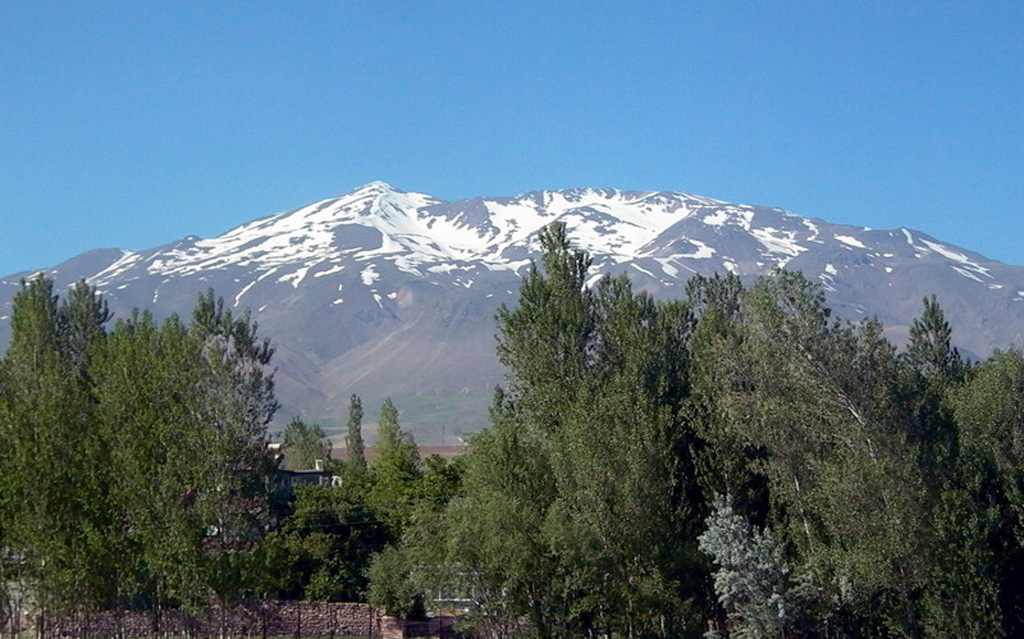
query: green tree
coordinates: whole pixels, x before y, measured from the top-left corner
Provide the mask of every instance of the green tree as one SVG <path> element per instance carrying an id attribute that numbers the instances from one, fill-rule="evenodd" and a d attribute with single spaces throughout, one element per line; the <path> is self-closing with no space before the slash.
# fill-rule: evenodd
<path id="1" fill-rule="evenodd" d="M 4 557 L 17 557 L 19 590 L 29 596 L 42 614 L 62 614 L 81 607 L 199 606 L 214 597 L 226 602 L 242 594 L 241 570 L 266 524 L 271 461 L 266 451 L 266 425 L 276 405 L 268 364 L 273 349 L 256 338 L 256 329 L 246 316 L 234 319 L 210 293 L 199 301 L 195 323 L 188 327 L 173 316 L 158 326 L 149 314 L 136 311 L 106 332 L 109 310 L 95 290 L 80 281 L 63 301 L 54 294 L 52 281 L 41 277 L 26 282 L 14 301 L 11 345 L 0 366 L 0 434 L 9 443 L 0 454 L 0 516 Z"/>
<path id="2" fill-rule="evenodd" d="M 362 433 L 362 426 L 363 412 L 361 398 L 357 395 L 353 394 L 350 399 L 347 427 L 346 442 L 346 466 L 348 477 L 358 482 L 363 479 L 367 468 L 365 453 L 365 445 Z"/>
<path id="3" fill-rule="evenodd" d="M 992 471 L 1012 511 L 1015 521 L 1024 523 L 1024 352 L 1015 349 L 996 353 L 977 369 L 976 373 L 956 399 L 956 420 L 960 427 L 960 445 L 969 464 L 978 472 Z M 1024 542 L 1024 528 L 1018 522 L 1018 533 Z"/>
<path id="4" fill-rule="evenodd" d="M 920 634 L 917 596 L 927 577 L 927 561 L 920 541 L 929 539 L 923 511 L 925 492 L 912 447 L 901 429 L 895 348 L 881 337 L 881 326 L 873 320 L 850 326 L 832 320 L 820 288 L 796 273 L 778 272 L 758 282 L 742 297 L 739 324 L 713 343 L 706 353 L 714 358 L 714 373 L 704 379 L 716 385 L 712 394 L 732 437 L 760 452 L 754 468 L 766 477 L 771 501 L 770 524 L 797 552 L 797 575 L 818 589 L 818 602 L 834 602 L 819 631 L 841 623 L 844 614 L 862 615 L 864 623 L 888 624 L 912 636 Z"/>
<path id="5" fill-rule="evenodd" d="M 963 481 L 973 498 L 971 507 L 984 518 L 979 527 L 986 536 L 992 556 L 990 562 L 981 561 L 980 566 L 987 569 L 978 573 L 992 575 L 998 584 L 998 595 L 1006 636 L 1017 636 L 1024 632 L 1024 548 L 1024 422 L 1024 352 L 1016 349 L 996 353 L 977 368 L 972 377 L 955 398 L 955 408 Z"/>
<path id="6" fill-rule="evenodd" d="M 105 325 L 113 318 L 106 301 L 96 289 L 82 280 L 69 289 L 67 296 L 61 302 L 58 312 L 58 319 L 60 330 L 66 342 L 72 364 L 84 373 L 87 369 L 89 352 L 106 334 Z"/>
<path id="7" fill-rule="evenodd" d="M 922 313 L 910 326 L 910 342 L 901 357 L 902 404 L 905 408 L 908 439 L 917 449 L 917 462 L 927 490 L 924 508 L 930 536 L 921 541 L 929 546 L 929 572 L 922 598 L 922 623 L 928 635 L 966 637 L 999 636 L 998 585 L 995 575 L 993 552 L 987 540 L 993 527 L 991 515 L 965 475 L 965 466 L 960 454 L 957 428 L 951 399 L 965 381 L 969 368 L 951 343 L 952 331 L 936 298 L 933 294 L 924 299 Z"/>
<path id="8" fill-rule="evenodd" d="M 421 475 L 420 461 L 417 446 L 411 435 L 402 429 L 398 420 L 398 410 L 388 397 L 382 405 L 377 431 L 378 435 L 375 454 L 369 467 L 371 478 L 368 501 L 381 515 L 396 539 L 400 537 L 403 530 L 409 522 L 413 510 L 416 487 Z"/>
<path id="9" fill-rule="evenodd" d="M 157 608 L 172 604 L 198 605 L 210 595 L 211 570 L 204 548 L 207 532 L 216 522 L 208 506 L 219 497 L 216 488 L 207 484 L 211 467 L 202 418 L 198 409 L 199 385 L 204 373 L 197 342 L 191 338 L 186 327 L 174 316 L 158 327 L 148 313 L 136 313 L 116 324 L 103 350 L 97 354 L 94 370 L 99 404 L 99 424 L 110 444 L 110 460 L 119 477 L 110 498 L 120 524 L 111 531 L 111 538 L 122 550 L 124 569 L 116 574 L 120 605 L 126 606 L 140 595 Z"/>
<path id="10" fill-rule="evenodd" d="M 950 475 L 956 468 L 956 428 L 949 400 L 950 393 L 964 382 L 968 368 L 951 342 L 952 331 L 936 298 L 934 294 L 924 299 L 922 315 L 914 320 L 910 328 L 910 341 L 906 350 L 902 355 L 902 361 L 906 364 L 904 402 L 911 413 L 908 434 L 919 450 L 919 464 L 934 495 L 941 490 L 941 484 L 957 480 Z"/>
<path id="11" fill-rule="evenodd" d="M 542 525 L 556 493 L 547 446 L 537 430 L 527 429 L 514 416 L 510 400 L 499 386 L 495 391 L 491 412 L 491 426 L 473 437 L 471 451 L 467 456 L 463 494 L 452 501 L 445 515 L 444 526 L 447 536 L 444 561 L 430 567 L 448 590 L 460 591 L 463 597 L 472 599 L 474 607 L 467 622 L 477 630 L 495 636 L 506 636 L 519 618 L 526 618 L 539 637 L 551 637 L 563 611 L 555 592 L 554 582 L 558 569 L 557 558 L 549 552 Z"/>
<path id="12" fill-rule="evenodd" d="M 331 451 L 331 446 L 321 426 L 317 424 L 307 425 L 300 417 L 293 417 L 282 431 L 282 445 L 290 469 L 295 470 L 313 469 L 317 460 L 329 460 Z"/>
<path id="13" fill-rule="evenodd" d="M 557 431 L 564 405 L 573 401 L 573 395 L 587 365 L 587 347 L 591 340 L 593 321 L 591 314 L 590 291 L 584 286 L 591 259 L 585 252 L 571 249 L 564 223 L 555 223 L 542 230 L 538 237 L 542 250 L 543 272 L 534 262 L 520 286 L 517 308 L 511 310 L 503 304 L 497 314 L 499 341 L 497 348 L 498 359 L 507 368 L 509 390 L 517 399 L 517 409 L 526 412 L 537 426 L 549 432 Z"/>
<path id="14" fill-rule="evenodd" d="M 5 543 L 14 556 L 20 557 L 22 589 L 30 593 L 40 610 L 60 613 L 75 606 L 96 604 L 107 596 L 106 586 L 98 570 L 110 556 L 103 532 L 106 521 L 101 495 L 105 483 L 96 459 L 88 458 L 99 450 L 92 426 L 93 403 L 83 373 L 70 348 L 62 322 L 59 299 L 54 292 L 52 280 L 39 276 L 23 282 L 12 303 L 12 338 L 3 362 L 6 379 L 0 398 L 0 435 L 5 440 L 4 469 L 0 483 L 0 519 L 4 520 Z"/>
<path id="15" fill-rule="evenodd" d="M 509 393 L 497 390 L 490 428 L 474 439 L 461 492 L 451 503 L 444 523 L 452 538 L 448 556 L 448 578 L 469 580 L 468 589 L 476 594 L 478 627 L 499 631 L 503 619 L 524 617 L 537 637 L 604 635 L 628 637 L 675 635 L 695 626 L 692 597 L 701 592 L 696 543 L 702 499 L 695 481 L 691 449 L 695 436 L 684 417 L 683 406 L 689 393 L 687 343 L 693 323 L 687 307 L 679 303 L 660 304 L 644 294 L 634 292 L 627 278 L 603 278 L 593 289 L 585 286 L 590 257 L 570 246 L 564 225 L 555 224 L 541 232 L 541 267 L 534 265 L 522 283 L 516 308 L 503 307 L 498 313 L 499 359 L 508 367 Z"/>
<path id="16" fill-rule="evenodd" d="M 966 370 L 966 366 L 957 349 L 951 344 L 952 330 L 935 295 L 923 299 L 923 313 L 913 321 L 909 332 L 910 342 L 904 355 L 905 359 L 925 377 L 939 380 L 948 386 L 961 382 Z"/>
<path id="17" fill-rule="evenodd" d="M 200 298 L 194 324 L 186 325 L 173 316 L 157 326 L 149 314 L 137 312 L 117 324 L 96 356 L 94 370 L 100 425 L 108 442 L 111 465 L 119 474 L 109 502 L 119 510 L 110 537 L 121 545 L 125 559 L 119 599 L 126 605 L 141 598 L 157 609 L 170 605 L 199 606 L 214 598 L 226 602 L 242 595 L 243 574 L 251 549 L 268 524 L 272 461 L 267 453 L 266 425 L 275 407 L 268 364 L 272 350 L 255 338 L 255 328 L 245 317 L 234 319 L 209 295 Z"/>
<path id="18" fill-rule="evenodd" d="M 387 531 L 375 512 L 366 502 L 362 493 L 345 487 L 319 486 L 298 486 L 291 504 L 291 512 L 283 521 L 279 531 L 274 532 L 261 542 L 257 555 L 262 563 L 261 569 L 255 572 L 257 590 L 267 597 L 323 601 L 365 601 L 368 580 L 367 573 L 372 555 L 384 548 L 389 539 Z"/>
<path id="19" fill-rule="evenodd" d="M 420 594 L 415 587 L 414 574 L 414 567 L 409 560 L 407 554 L 398 546 L 389 546 L 373 556 L 368 571 L 369 578 L 368 601 L 373 605 L 384 610 L 387 614 L 398 617 L 408 617 L 417 611 Z"/>
<path id="20" fill-rule="evenodd" d="M 267 453 L 268 427 L 279 405 L 274 394 L 273 372 L 269 367 L 274 351 L 269 340 L 258 336 L 258 327 L 247 311 L 236 318 L 211 289 L 198 299 L 189 328 L 190 337 L 197 343 L 203 369 L 200 385 L 202 393 L 195 407 L 203 422 L 209 481 L 223 496 L 210 502 L 215 533 L 209 550 L 215 569 L 212 587 L 219 600 L 229 601 L 242 595 L 240 572 L 244 564 L 246 550 L 265 527 L 269 517 L 268 503 L 269 475 L 274 464 Z"/>
<path id="21" fill-rule="evenodd" d="M 739 278 L 730 273 L 725 276 L 707 277 L 696 275 L 687 282 L 687 301 L 695 315 L 696 322 L 690 342 L 691 364 L 689 373 L 693 392 L 684 409 L 697 435 L 693 445 L 697 479 L 706 494 L 731 494 L 733 507 L 759 525 L 765 524 L 769 505 L 766 478 L 757 468 L 766 453 L 763 448 L 755 445 L 734 427 L 723 406 L 725 398 L 736 389 L 721 383 L 725 370 L 720 356 L 742 342 L 741 303 L 745 290 Z"/>

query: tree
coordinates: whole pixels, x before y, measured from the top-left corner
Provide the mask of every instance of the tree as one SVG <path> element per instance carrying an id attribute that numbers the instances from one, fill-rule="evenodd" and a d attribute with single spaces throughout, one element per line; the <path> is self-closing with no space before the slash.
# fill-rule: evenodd
<path id="1" fill-rule="evenodd" d="M 904 357 L 920 374 L 927 378 L 935 378 L 948 386 L 962 382 L 966 366 L 958 351 L 951 343 L 952 330 L 944 315 L 936 296 L 932 295 L 923 299 L 923 313 L 913 321 L 909 331 L 910 341 Z"/>
<path id="2" fill-rule="evenodd" d="M 964 382 L 968 367 L 951 343 L 952 332 L 936 297 L 924 297 L 922 315 L 914 320 L 910 328 L 910 343 L 900 359 L 906 364 L 904 401 L 910 412 L 909 438 L 918 446 L 919 464 L 933 494 L 942 490 L 941 484 L 957 480 L 949 475 L 956 469 L 956 428 L 949 400 L 950 393 Z"/>
<path id="3" fill-rule="evenodd" d="M 122 550 L 124 560 L 118 583 L 121 606 L 140 598 L 157 610 L 168 605 L 200 606 L 214 598 L 226 603 L 242 594 L 244 570 L 253 546 L 269 522 L 270 457 L 267 452 L 266 426 L 275 407 L 269 362 L 273 349 L 256 338 L 255 326 L 244 316 L 235 320 L 210 293 L 199 300 L 193 324 L 188 326 L 174 316 L 157 325 L 149 314 L 137 312 L 117 324 L 93 359 L 99 426 L 108 444 L 111 465 L 118 475 L 109 500 L 117 522 L 107 536 Z"/>
<path id="4" fill-rule="evenodd" d="M 59 328 L 67 345 L 72 364 L 84 372 L 87 368 L 90 349 L 105 336 L 105 325 L 113 318 L 106 301 L 95 287 L 89 285 L 82 279 L 69 289 L 67 297 L 62 300 L 58 312 Z"/>
<path id="5" fill-rule="evenodd" d="M 274 394 L 273 370 L 269 368 L 274 351 L 268 339 L 258 337 L 258 327 L 247 311 L 236 318 L 220 298 L 216 298 L 211 289 L 197 300 L 189 330 L 190 337 L 197 343 L 203 369 L 200 384 L 201 394 L 195 408 L 203 423 L 210 481 L 222 494 L 221 499 L 211 500 L 213 524 L 218 533 L 213 535 L 209 553 L 216 568 L 212 588 L 218 598 L 226 602 L 242 595 L 240 571 L 247 550 L 269 521 L 268 495 L 273 462 L 267 453 L 268 427 L 279 405 Z"/>
<path id="6" fill-rule="evenodd" d="M 881 335 L 881 327 L 875 320 L 853 325 L 832 321 L 820 287 L 795 273 L 778 272 L 761 280 L 742 297 L 739 323 L 713 342 L 707 352 L 714 360 L 714 371 L 704 379 L 714 385 L 712 395 L 731 436 L 748 445 L 761 456 L 752 467 L 767 478 L 771 509 L 767 520 L 796 552 L 794 570 L 820 590 L 816 596 L 820 602 L 835 602 L 823 623 L 837 623 L 848 612 L 891 625 L 913 636 L 920 633 L 916 601 L 927 576 L 928 561 L 920 542 L 929 535 L 924 516 L 925 492 L 913 450 L 903 433 L 896 371 L 898 367 L 894 348 Z"/>
<path id="7" fill-rule="evenodd" d="M 353 394 L 350 399 L 346 439 L 346 451 L 347 455 L 346 466 L 348 477 L 358 481 L 364 477 L 367 466 L 365 455 L 365 446 L 362 434 L 362 426 L 363 412 L 361 398 L 357 395 Z"/>
<path id="8" fill-rule="evenodd" d="M 411 435 L 402 430 L 398 420 L 398 410 L 388 397 L 382 406 L 378 423 L 378 436 L 374 458 L 369 468 L 371 475 L 369 502 L 381 515 L 396 539 L 400 537 L 402 531 L 408 523 L 413 509 L 416 486 L 421 474 L 418 449 Z"/>
<path id="9" fill-rule="evenodd" d="M 300 417 L 293 417 L 282 431 L 282 445 L 290 469 L 294 470 L 313 469 L 318 460 L 326 460 L 330 458 L 331 446 L 321 426 L 317 424 L 307 425 Z"/>
<path id="10" fill-rule="evenodd" d="M 98 424 L 109 444 L 110 463 L 119 478 L 109 496 L 118 524 L 108 533 L 124 557 L 121 569 L 114 574 L 120 607 L 140 597 L 157 609 L 173 604 L 198 605 L 209 597 L 213 569 L 206 551 L 209 533 L 217 527 L 214 504 L 228 495 L 217 490 L 215 466 L 200 405 L 205 371 L 198 343 L 175 316 L 157 326 L 150 314 L 136 312 L 116 324 L 103 349 L 95 357 L 94 373 L 98 402 Z"/>
<path id="11" fill-rule="evenodd" d="M 587 364 L 587 347 L 591 339 L 593 320 L 591 314 L 590 291 L 584 286 L 591 259 L 585 252 L 571 249 L 564 223 L 555 223 L 543 228 L 538 237 L 542 250 L 543 273 L 536 264 L 532 264 L 520 287 L 517 307 L 513 310 L 503 305 L 497 313 L 499 336 L 497 351 L 498 359 L 508 370 L 509 391 L 516 396 L 518 410 L 528 413 L 535 424 L 551 433 L 558 429 L 562 405 L 573 400 L 572 396 Z"/>
<path id="12" fill-rule="evenodd" d="M 768 514 L 769 496 L 765 475 L 757 469 L 766 452 L 763 448 L 755 445 L 736 429 L 723 407 L 727 405 L 725 399 L 736 389 L 722 384 L 724 370 L 720 354 L 729 352 L 741 343 L 743 329 L 741 303 L 745 290 L 739 278 L 731 272 L 725 276 L 705 277 L 698 274 L 687 281 L 687 302 L 693 311 L 696 322 L 690 342 L 691 357 L 689 373 L 693 393 L 684 408 L 697 436 L 693 444 L 697 479 L 706 495 L 725 494 L 732 496 L 732 506 L 758 525 L 764 525 Z"/>
<path id="13" fill-rule="evenodd" d="M 497 389 L 490 428 L 473 440 L 461 494 L 451 502 L 445 521 L 453 539 L 448 558 L 448 576 L 469 581 L 470 590 L 477 593 L 479 627 L 500 634 L 502 615 L 524 616 L 537 636 L 675 636 L 693 623 L 692 598 L 698 592 L 696 535 L 702 501 L 690 453 L 694 437 L 682 410 L 689 393 L 687 344 L 692 326 L 691 314 L 683 303 L 657 303 L 646 294 L 634 292 L 628 278 L 602 278 L 592 289 L 585 286 L 590 257 L 570 246 L 564 225 L 554 224 L 539 234 L 543 254 L 524 279 L 516 308 L 503 307 L 498 314 L 499 358 L 508 368 L 509 392 Z"/>
<path id="14" fill-rule="evenodd" d="M 1020 541 L 1024 544 L 1024 352 L 1016 349 L 997 353 L 979 367 L 974 376 L 956 399 L 956 420 L 960 427 L 960 444 L 968 463 L 976 473 L 992 472 L 1012 512 Z"/>
<path id="15" fill-rule="evenodd" d="M 413 574 L 414 568 L 401 547 L 392 545 L 385 548 L 373 557 L 368 570 L 369 579 L 368 600 L 371 604 L 384 610 L 387 614 L 397 617 L 408 617 L 417 610 L 417 599 L 420 595 L 415 586 Z"/>
<path id="16" fill-rule="evenodd" d="M 514 416 L 511 402 L 502 389 L 497 387 L 491 409 L 491 427 L 473 436 L 465 464 L 464 492 L 452 501 L 445 512 L 443 528 L 447 533 L 445 552 L 441 560 L 431 566 L 430 572 L 437 575 L 449 590 L 459 591 L 474 604 L 468 621 L 472 628 L 491 637 L 509 637 L 519 618 L 526 618 L 539 637 L 551 637 L 563 611 L 554 589 L 559 561 L 548 550 L 543 528 L 546 514 L 557 492 L 551 473 L 549 453 L 537 430 L 527 429 Z"/>
<path id="17" fill-rule="evenodd" d="M 714 586 L 720 604 L 726 613 L 726 626 L 720 634 L 727 637 L 757 639 L 783 636 L 788 619 L 787 584 L 789 569 L 785 560 L 781 543 L 774 537 L 769 529 L 758 530 L 733 509 L 729 497 L 718 495 L 707 523 L 707 530 L 699 536 L 700 549 L 713 558 L 718 567 L 714 575 Z"/>
<path id="18" fill-rule="evenodd" d="M 101 495 L 106 483 L 90 455 L 100 449 L 91 425 L 94 408 L 80 362 L 74 357 L 62 320 L 58 295 L 54 293 L 52 280 L 41 276 L 25 281 L 12 303 L 12 340 L 3 361 L 6 379 L 0 398 L 0 435 L 5 440 L 4 469 L 0 483 L 0 519 L 4 520 L 4 539 L 10 551 L 20 558 L 22 584 L 42 611 L 62 612 L 76 606 L 92 604 L 104 599 L 108 591 L 99 571 L 109 554 L 103 531 L 105 521 Z"/>
<path id="19" fill-rule="evenodd" d="M 976 369 L 967 384 L 957 393 L 954 401 L 963 483 L 971 493 L 971 507 L 983 518 L 977 527 L 986 538 L 992 562 L 981 561 L 979 573 L 991 575 L 998 584 L 998 595 L 1006 636 L 1019 636 L 1024 630 L 1024 534 L 1024 352 L 1015 349 L 996 353 Z"/>
<path id="20" fill-rule="evenodd" d="M 368 580 L 367 571 L 372 556 L 384 548 L 389 539 L 387 531 L 375 512 L 365 501 L 361 492 L 345 486 L 298 486 L 290 505 L 292 511 L 282 522 L 280 530 L 272 533 L 262 541 L 256 554 L 263 559 L 261 569 L 255 572 L 257 590 L 262 594 L 274 598 L 303 599 L 313 601 L 365 601 Z"/>
<path id="21" fill-rule="evenodd" d="M 951 343 L 952 332 L 936 297 L 924 297 L 922 314 L 911 324 L 909 345 L 900 358 L 901 404 L 906 415 L 904 427 L 909 441 L 917 449 L 917 463 L 926 488 L 923 510 L 929 535 L 921 541 L 929 546 L 928 579 L 921 598 L 922 624 L 926 632 L 935 636 L 979 637 L 1000 635 L 995 557 L 988 541 L 993 529 L 992 515 L 974 488 L 976 484 L 965 475 L 966 468 L 961 453 L 952 399 L 965 381 L 970 369 Z"/>

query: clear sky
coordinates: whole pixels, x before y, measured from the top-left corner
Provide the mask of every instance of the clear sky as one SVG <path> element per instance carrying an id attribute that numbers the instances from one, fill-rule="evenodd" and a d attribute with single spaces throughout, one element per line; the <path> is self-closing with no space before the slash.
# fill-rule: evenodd
<path id="1" fill-rule="evenodd" d="M 699 2 L 416 1 L 234 2 L 39 2 L 11 0 L 0 4 L 0 275 L 49 266 L 93 247 L 150 248 L 190 234 L 211 237 L 249 220 L 340 194 L 376 179 L 448 199 L 581 186 L 677 190 L 738 202 L 774 205 L 806 216 L 871 227 L 911 227 L 1008 263 L 1024 264 L 1024 2 L 1015 1 Z"/>

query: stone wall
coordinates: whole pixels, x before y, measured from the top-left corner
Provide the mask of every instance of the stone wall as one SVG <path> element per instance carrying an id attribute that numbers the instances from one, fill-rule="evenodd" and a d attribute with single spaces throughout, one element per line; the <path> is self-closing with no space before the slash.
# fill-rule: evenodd
<path id="1" fill-rule="evenodd" d="M 365 604 L 269 601 L 227 610 L 213 606 L 195 616 L 174 610 L 162 611 L 158 614 L 151 612 L 106 612 L 79 615 L 44 627 L 43 636 L 76 639 L 120 636 L 129 637 L 143 637 L 172 635 L 217 636 L 223 631 L 229 636 L 316 636 L 331 637 L 341 635 L 381 638 L 385 620 L 375 608 Z M 390 634 L 390 637 L 403 637 L 404 633 L 398 635 Z M 388 627 L 396 627 L 392 621 Z"/>

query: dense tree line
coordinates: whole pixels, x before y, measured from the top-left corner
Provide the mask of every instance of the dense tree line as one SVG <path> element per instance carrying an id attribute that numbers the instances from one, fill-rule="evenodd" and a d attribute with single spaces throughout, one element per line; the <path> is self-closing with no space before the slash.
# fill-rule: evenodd
<path id="1" fill-rule="evenodd" d="M 3 597 L 6 607 L 20 603 L 38 612 L 60 615 L 82 607 L 126 608 L 198 605 L 237 596 L 247 548 L 262 534 L 268 515 L 269 459 L 266 453 L 266 427 L 277 406 L 267 365 L 273 353 L 247 316 L 235 317 L 210 293 L 200 297 L 188 325 L 175 316 L 157 324 L 149 314 L 137 312 L 108 329 L 110 315 L 102 298 L 83 282 L 72 288 L 63 300 L 54 294 L 51 280 L 39 277 L 25 283 L 13 302 L 11 343 L 0 365 L 0 542 L 3 550 Z"/>
<path id="2" fill-rule="evenodd" d="M 622 277 L 605 277 L 588 288 L 590 258 L 569 245 L 564 227 L 556 224 L 541 233 L 542 257 L 522 282 L 517 306 L 498 311 L 499 358 L 508 368 L 508 388 L 496 390 L 490 427 L 474 438 L 460 494 L 426 527 L 408 526 L 392 560 L 419 592 L 455 587 L 474 603 L 468 622 L 481 634 L 494 637 L 998 637 L 1024 634 L 1024 536 L 1024 353 L 1009 349 L 976 366 L 964 362 L 950 342 L 950 328 L 935 297 L 926 299 L 903 352 L 896 351 L 877 321 L 841 322 L 832 318 L 820 287 L 797 273 L 778 271 L 746 287 L 735 276 L 693 277 L 681 301 L 658 302 Z"/>
<path id="3" fill-rule="evenodd" d="M 416 445 L 399 424 L 397 407 L 388 399 L 382 407 L 376 458 L 367 463 L 361 433 L 362 405 L 353 395 L 348 426 L 349 460 L 333 466 L 343 480 L 341 486 L 302 486 L 287 491 L 278 472 L 279 457 L 269 446 L 268 427 L 278 406 L 273 390 L 272 348 L 246 313 L 236 317 L 211 290 L 200 296 L 188 323 L 175 316 L 159 322 L 140 310 L 114 323 L 102 296 L 82 281 L 60 298 L 47 277 L 25 281 L 12 304 L 12 340 L 0 364 L 0 613 L 0 624 L 16 611 L 45 635 L 47 620 L 91 610 L 151 610 L 156 625 L 162 609 L 183 609 L 194 612 L 262 597 L 338 601 L 366 600 L 371 558 L 398 540 L 423 504 L 437 511 L 458 488 L 459 468 L 440 459 L 420 460 Z M 321 426 L 293 419 L 283 428 L 281 443 L 292 469 L 312 469 L 317 460 L 329 460 L 330 445 Z"/>
<path id="4" fill-rule="evenodd" d="M 412 614 L 426 606 L 468 606 L 463 624 L 487 637 L 1014 637 L 1024 632 L 1024 352 L 1009 349 L 973 365 L 959 357 L 938 300 L 927 297 L 902 352 L 890 343 L 878 321 L 844 322 L 832 318 L 820 287 L 798 274 L 779 270 L 745 287 L 735 276 L 693 277 L 680 301 L 656 301 L 623 276 L 602 278 L 589 288 L 591 258 L 569 244 L 565 227 L 556 223 L 540 234 L 542 254 L 522 281 L 517 305 L 498 311 L 498 358 L 508 369 L 507 385 L 496 389 L 488 428 L 473 438 L 470 452 L 455 462 L 420 458 L 390 399 L 381 407 L 375 456 L 366 459 L 360 398 L 351 397 L 346 436 L 348 460 L 332 462 L 342 485 L 301 487 L 287 504 L 274 503 L 266 428 L 276 407 L 269 366 L 272 350 L 246 315 L 234 318 L 210 292 L 200 298 L 190 323 L 136 313 L 108 328 L 109 312 L 95 291 L 80 283 L 61 301 L 44 278 L 27 282 L 14 302 L 11 345 L 0 366 L 0 543 L 5 598 L 31 596 L 35 606 L 53 610 L 78 606 L 155 609 L 253 597 L 370 601 L 397 614 Z M 322 428 L 293 419 L 284 430 L 283 443 L 295 467 L 309 467 L 330 452 Z"/>

